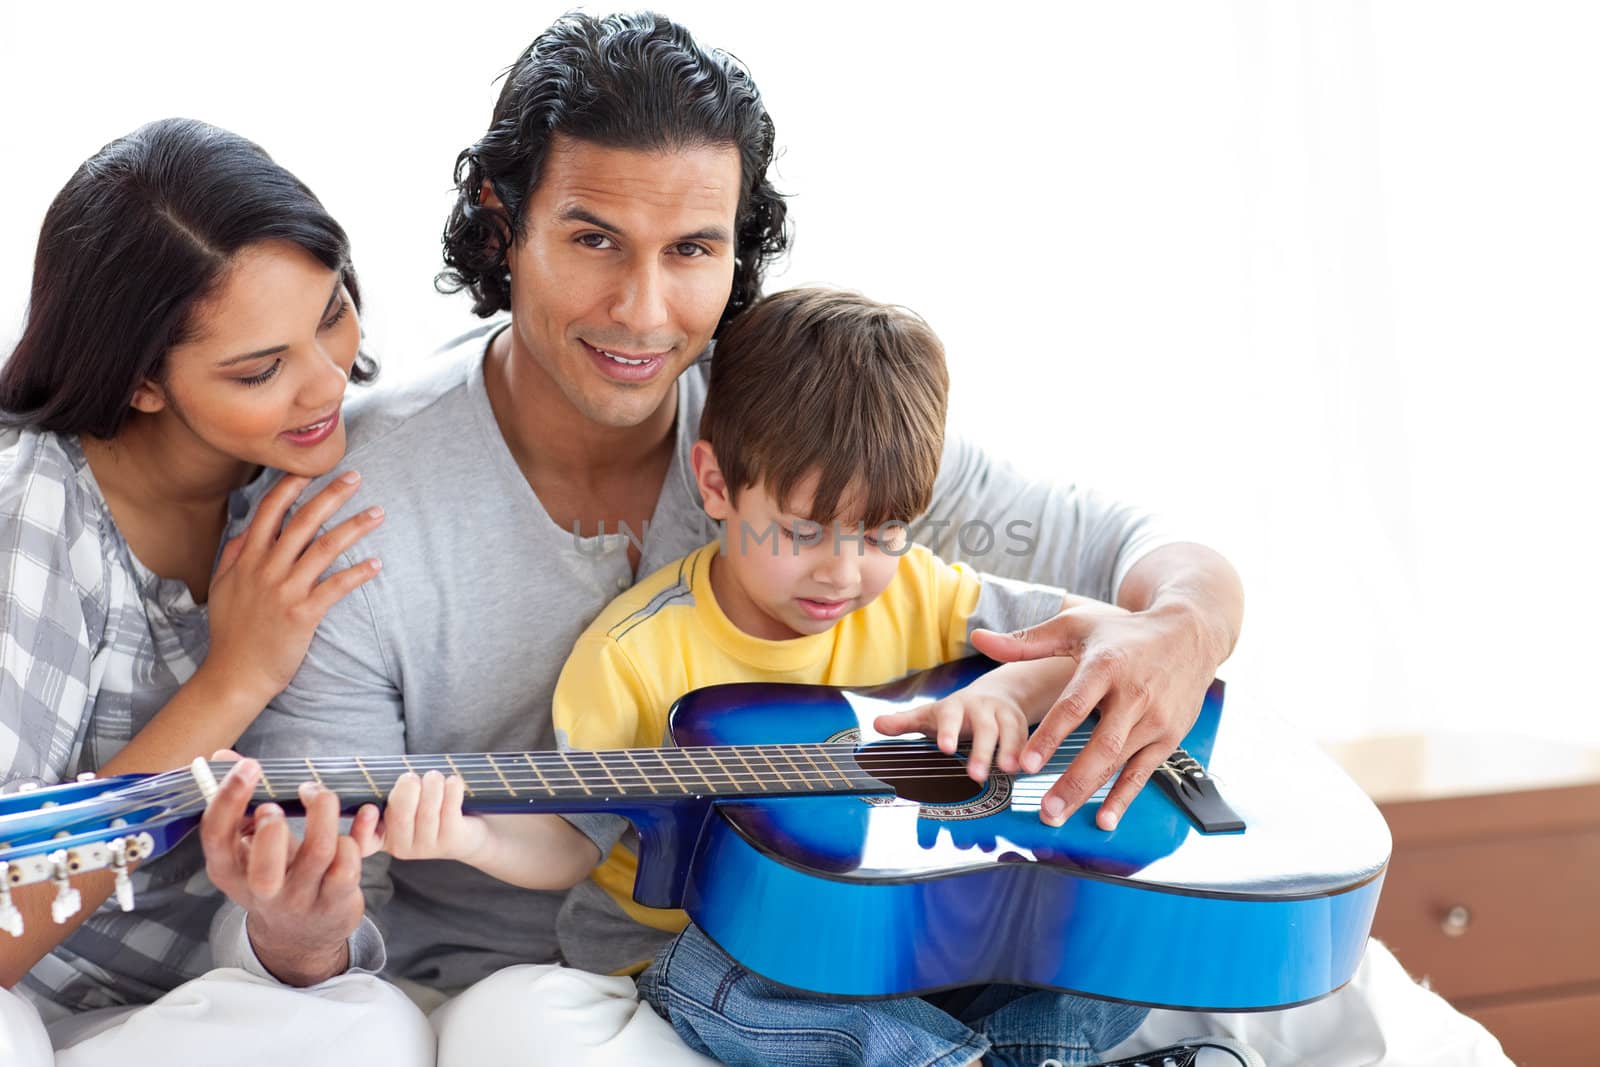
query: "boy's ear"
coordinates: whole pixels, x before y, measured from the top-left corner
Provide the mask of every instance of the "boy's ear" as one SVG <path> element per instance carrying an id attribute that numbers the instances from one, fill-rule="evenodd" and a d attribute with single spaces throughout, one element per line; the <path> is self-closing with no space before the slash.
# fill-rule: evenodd
<path id="1" fill-rule="evenodd" d="M 146 414 L 154 414 L 164 409 L 167 403 L 163 388 L 152 379 L 145 379 L 136 388 L 130 400 L 130 408 Z"/>
<path id="2" fill-rule="evenodd" d="M 733 510 L 727 487 L 713 448 L 708 441 L 699 440 L 692 447 L 691 460 L 696 482 L 701 494 L 705 511 L 714 521 L 723 521 L 729 518 Z"/>

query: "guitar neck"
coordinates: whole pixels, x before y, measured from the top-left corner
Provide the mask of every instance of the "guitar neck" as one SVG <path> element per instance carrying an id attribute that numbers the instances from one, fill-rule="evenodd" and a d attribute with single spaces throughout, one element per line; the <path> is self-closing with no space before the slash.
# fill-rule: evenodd
<path id="1" fill-rule="evenodd" d="M 462 777 L 465 787 L 464 808 L 523 806 L 538 809 L 563 810 L 632 801 L 662 801 L 698 797 L 767 797 L 789 795 L 868 794 L 886 792 L 887 786 L 858 766 L 852 744 L 776 744 L 681 748 L 347 757 L 265 760 L 253 801 L 295 805 L 299 783 L 311 780 L 337 793 L 345 806 L 383 801 L 403 774 L 436 772 Z M 231 764 L 212 763 L 211 769 L 220 780 Z"/>

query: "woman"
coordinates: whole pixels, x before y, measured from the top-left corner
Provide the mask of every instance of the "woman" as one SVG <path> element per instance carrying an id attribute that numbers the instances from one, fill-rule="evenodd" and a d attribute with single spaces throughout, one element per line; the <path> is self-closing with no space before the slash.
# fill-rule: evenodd
<path id="1" fill-rule="evenodd" d="M 82 165 L 53 202 L 42 225 L 24 334 L 0 373 L 0 786 L 178 767 L 231 745 L 293 675 L 326 608 L 377 574 L 375 559 L 322 575 L 383 517 L 376 507 L 318 533 L 355 492 L 359 476 L 344 474 L 284 521 L 310 480 L 331 470 L 345 454 L 341 403 L 348 381 L 370 378 L 375 368 L 360 352 L 359 295 L 345 234 L 306 187 L 249 141 L 198 121 L 171 119 L 150 124 L 108 145 Z M 14 892 L 26 923 L 21 937 L 0 936 L 0 984 L 17 987 L 51 1027 L 58 1045 L 86 1011 L 150 1003 L 211 968 L 207 927 L 220 899 L 202 876 L 203 859 L 192 841 L 134 874 L 135 910 L 100 909 L 113 885 L 106 872 L 78 879 L 83 907 L 64 926 L 49 921 L 49 885 Z M 0 1014 L 27 1013 L 10 998 Z"/>

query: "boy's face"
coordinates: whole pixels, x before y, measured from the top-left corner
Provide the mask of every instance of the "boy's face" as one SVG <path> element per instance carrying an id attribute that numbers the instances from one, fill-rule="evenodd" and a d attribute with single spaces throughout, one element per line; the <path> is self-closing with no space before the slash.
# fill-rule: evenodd
<path id="1" fill-rule="evenodd" d="M 814 474 L 797 486 L 789 501 L 776 501 L 762 483 L 743 489 L 730 501 L 707 442 L 699 442 L 695 464 L 708 514 L 724 524 L 723 550 L 712 578 L 720 607 L 739 628 L 756 637 L 778 640 L 825 632 L 850 612 L 865 606 L 882 593 L 893 577 L 906 544 L 907 531 L 898 525 L 860 531 L 857 522 L 844 517 L 822 526 L 808 518 L 817 480 Z M 857 513 L 849 493 L 842 503 L 842 517 Z"/>

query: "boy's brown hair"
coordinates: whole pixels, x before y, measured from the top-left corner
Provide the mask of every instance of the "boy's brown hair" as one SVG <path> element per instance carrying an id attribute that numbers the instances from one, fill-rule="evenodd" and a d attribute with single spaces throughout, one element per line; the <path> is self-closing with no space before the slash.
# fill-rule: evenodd
<path id="1" fill-rule="evenodd" d="M 907 308 L 877 303 L 853 292 L 812 288 L 783 291 L 766 298 L 728 324 L 716 343 L 699 436 L 712 445 L 731 498 L 760 482 L 784 508 L 796 487 L 814 471 L 819 477 L 809 519 L 822 524 L 836 520 L 847 493 L 861 492 L 862 515 L 847 516 L 870 529 L 892 521 L 911 522 L 929 506 L 943 445 L 949 379 L 942 344 L 926 322 Z"/>

